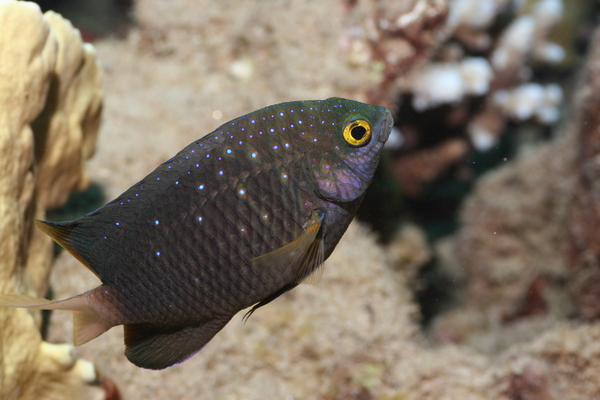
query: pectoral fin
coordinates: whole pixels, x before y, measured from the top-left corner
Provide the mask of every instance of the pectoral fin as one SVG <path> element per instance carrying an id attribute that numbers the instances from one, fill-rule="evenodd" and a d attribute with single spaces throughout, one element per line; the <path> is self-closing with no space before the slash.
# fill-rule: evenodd
<path id="1" fill-rule="evenodd" d="M 291 265 L 294 275 L 292 282 L 296 284 L 300 283 L 321 267 L 324 261 L 324 235 L 322 227 L 325 216 L 324 212 L 320 210 L 314 210 L 311 214 L 304 233 L 291 242 L 271 252 L 258 257 L 252 258 L 251 263 L 255 266 L 260 266 L 266 268 L 270 266 L 287 265 Z"/>
<path id="2" fill-rule="evenodd" d="M 225 326 L 232 317 L 223 317 L 210 320 L 200 325 L 188 327 L 167 327 L 150 324 L 129 324 L 124 326 L 125 334 L 126 356 L 131 362 L 139 367 L 157 370 L 163 369 L 186 360 L 195 354 Z"/>
<path id="3" fill-rule="evenodd" d="M 291 265 L 294 275 L 290 283 L 264 298 L 245 314 L 243 320 L 246 321 L 255 310 L 269 303 L 284 293 L 292 289 L 302 282 L 313 284 L 318 282 L 322 274 L 324 258 L 324 242 L 323 223 L 325 215 L 321 210 L 316 210 L 312 212 L 305 231 L 301 236 L 284 246 L 264 255 L 255 258 L 251 260 L 252 264 L 263 268 L 267 268 L 278 265 Z"/>

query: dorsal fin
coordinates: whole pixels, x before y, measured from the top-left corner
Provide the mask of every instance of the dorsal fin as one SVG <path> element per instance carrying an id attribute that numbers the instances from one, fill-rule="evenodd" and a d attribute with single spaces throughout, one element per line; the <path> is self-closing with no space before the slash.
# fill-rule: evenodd
<path id="1" fill-rule="evenodd" d="M 101 278 L 92 263 L 87 253 L 91 246 L 91 238 L 84 234 L 81 230 L 77 230 L 78 224 L 74 222 L 55 223 L 46 221 L 36 220 L 36 224 L 40 229 L 51 237 L 55 241 L 69 252 L 99 278 Z"/>

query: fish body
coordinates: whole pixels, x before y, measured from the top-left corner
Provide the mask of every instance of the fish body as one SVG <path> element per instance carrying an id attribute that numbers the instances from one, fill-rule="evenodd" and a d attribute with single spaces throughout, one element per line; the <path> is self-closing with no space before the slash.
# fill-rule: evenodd
<path id="1" fill-rule="evenodd" d="M 255 305 L 251 312 L 294 287 L 317 270 L 332 252 L 354 216 L 373 175 L 392 126 L 391 114 L 387 109 L 339 98 L 325 100 L 289 102 L 270 106 L 235 119 L 189 145 L 104 207 L 73 221 L 60 223 L 39 222 L 38 226 L 74 255 L 101 279 L 102 284 L 93 290 L 66 300 L 51 302 L 15 295 L 0 296 L 0 305 L 72 310 L 75 316 L 75 343 L 84 343 L 116 325 L 125 325 L 126 355 L 132 363 L 144 368 L 161 369 L 187 359 L 205 345 L 239 310 Z"/>

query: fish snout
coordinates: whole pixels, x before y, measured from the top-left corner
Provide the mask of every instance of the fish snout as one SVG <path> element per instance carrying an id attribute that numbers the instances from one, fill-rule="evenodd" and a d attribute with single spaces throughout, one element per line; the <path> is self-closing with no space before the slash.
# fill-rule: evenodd
<path id="1" fill-rule="evenodd" d="M 393 127 L 394 122 L 393 117 L 390 111 L 386 109 L 387 112 L 383 120 L 381 133 L 380 134 L 378 138 L 378 142 L 385 143 L 388 139 L 390 134 Z"/>

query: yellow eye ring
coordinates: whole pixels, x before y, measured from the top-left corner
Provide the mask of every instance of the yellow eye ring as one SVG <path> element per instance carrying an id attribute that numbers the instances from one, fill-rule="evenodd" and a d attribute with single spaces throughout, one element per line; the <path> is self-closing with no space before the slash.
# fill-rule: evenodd
<path id="1" fill-rule="evenodd" d="M 344 129 L 343 134 L 345 141 L 350 145 L 356 147 L 364 145 L 368 143 L 371 137 L 372 132 L 370 123 L 365 120 L 355 120 L 346 125 Z"/>

